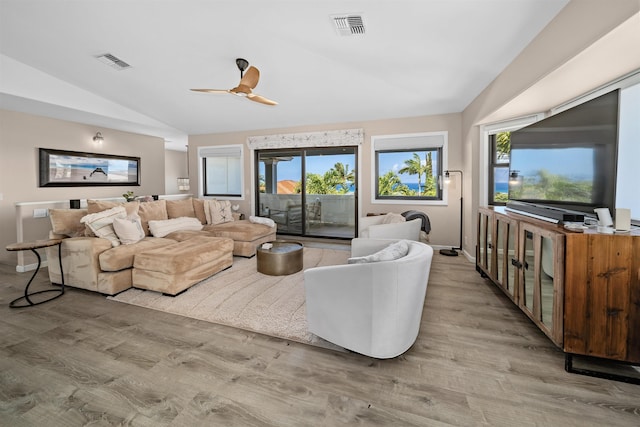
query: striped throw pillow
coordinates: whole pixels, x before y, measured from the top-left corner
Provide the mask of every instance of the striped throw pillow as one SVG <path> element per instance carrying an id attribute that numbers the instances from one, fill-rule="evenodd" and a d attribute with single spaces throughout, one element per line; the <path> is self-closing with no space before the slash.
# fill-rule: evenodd
<path id="1" fill-rule="evenodd" d="M 126 218 L 127 215 L 125 207 L 120 206 L 109 209 L 100 212 L 87 215 L 81 218 L 80 222 L 88 226 L 97 237 L 108 239 L 111 243 L 113 247 L 119 246 L 120 242 L 113 228 L 113 221 L 117 218 Z"/>

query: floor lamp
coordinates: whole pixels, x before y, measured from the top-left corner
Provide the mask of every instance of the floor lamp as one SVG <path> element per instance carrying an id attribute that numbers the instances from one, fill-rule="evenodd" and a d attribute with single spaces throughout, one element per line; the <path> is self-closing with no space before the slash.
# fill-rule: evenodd
<path id="1" fill-rule="evenodd" d="M 447 249 L 441 249 L 440 254 L 447 256 L 458 256 L 457 250 L 462 250 L 463 218 L 463 172 L 460 170 L 447 170 L 444 174 L 444 181 L 447 185 L 450 181 L 450 173 L 455 172 L 459 173 L 461 177 L 460 180 L 460 240 L 459 247 L 455 248 Z"/>

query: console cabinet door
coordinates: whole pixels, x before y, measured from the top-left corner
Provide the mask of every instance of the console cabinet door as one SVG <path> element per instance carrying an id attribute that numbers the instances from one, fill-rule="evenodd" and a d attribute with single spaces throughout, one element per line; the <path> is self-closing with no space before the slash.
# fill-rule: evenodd
<path id="1" fill-rule="evenodd" d="M 476 258 L 476 266 L 487 276 L 493 279 L 492 268 L 491 269 L 492 259 L 491 243 L 492 239 L 492 224 L 494 216 L 492 211 L 480 208 L 478 215 L 478 231 L 477 242 L 478 242 Z"/>
<path id="2" fill-rule="evenodd" d="M 518 222 L 512 219 L 502 215 L 496 214 L 495 227 L 496 234 L 495 245 L 495 254 L 496 262 L 495 275 L 496 283 L 503 288 L 506 293 L 512 300 L 517 301 L 518 295 L 518 255 L 517 251 L 518 245 Z"/>
<path id="3" fill-rule="evenodd" d="M 566 237 L 565 322 L 564 350 L 569 353 L 580 354 L 630 362 L 640 364 L 640 236 L 626 233 L 613 235 L 597 234 L 571 234 Z"/>
<path id="4" fill-rule="evenodd" d="M 518 302 L 521 308 L 556 345 L 562 346 L 563 340 L 563 285 L 564 273 L 563 269 L 564 261 L 564 235 L 540 228 L 522 221 L 519 225 L 519 265 L 520 269 Z"/>

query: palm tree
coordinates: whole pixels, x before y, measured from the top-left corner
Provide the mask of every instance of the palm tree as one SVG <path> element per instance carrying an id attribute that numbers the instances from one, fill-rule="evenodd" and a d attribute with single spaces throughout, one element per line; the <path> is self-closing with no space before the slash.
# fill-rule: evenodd
<path id="1" fill-rule="evenodd" d="M 341 188 L 341 193 L 346 194 L 349 190 L 351 185 L 355 180 L 355 174 L 353 169 L 349 170 L 348 164 L 345 165 L 338 161 L 334 166 L 329 172 L 333 175 L 338 182 L 338 184 Z"/>
<path id="2" fill-rule="evenodd" d="M 335 183 L 335 179 L 327 172 L 324 176 L 318 174 L 312 173 L 307 173 L 306 178 L 306 194 L 334 194 L 337 192 Z"/>
<path id="3" fill-rule="evenodd" d="M 504 158 L 508 159 L 510 154 L 510 142 L 511 132 L 501 132 L 496 135 L 496 148 L 497 154 L 499 158 Z"/>
<path id="4" fill-rule="evenodd" d="M 401 174 L 416 175 L 418 176 L 418 195 L 422 194 L 422 179 L 421 181 L 422 174 L 426 172 L 418 153 L 413 153 L 413 158 L 404 161 L 405 167 L 401 168 L 398 172 Z"/>
<path id="5" fill-rule="evenodd" d="M 378 194 L 390 196 L 395 195 L 410 195 L 411 191 L 408 186 L 402 183 L 398 175 L 394 171 L 389 171 L 384 175 L 379 177 L 378 182 Z"/>
<path id="6" fill-rule="evenodd" d="M 426 196 L 436 196 L 436 181 L 433 175 L 433 171 L 432 152 L 427 152 L 425 158 L 424 172 L 425 174 L 425 184 L 424 189 L 421 195 Z"/>

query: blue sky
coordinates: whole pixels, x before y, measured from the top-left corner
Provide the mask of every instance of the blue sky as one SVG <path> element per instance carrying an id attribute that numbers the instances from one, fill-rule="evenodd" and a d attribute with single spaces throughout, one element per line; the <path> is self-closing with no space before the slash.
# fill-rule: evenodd
<path id="1" fill-rule="evenodd" d="M 413 152 L 395 152 L 393 153 L 380 153 L 378 158 L 379 160 L 379 175 L 381 176 L 392 170 L 396 173 L 405 166 L 404 160 L 413 159 Z M 403 183 L 418 183 L 418 175 L 399 174 L 400 178 Z M 437 166 L 438 160 L 435 152 L 432 156 L 432 162 L 433 172 L 437 174 L 438 164 Z M 423 160 L 424 165 L 424 152 L 419 152 L 420 156 Z M 424 184 L 424 175 L 421 180 Z"/>
<path id="2" fill-rule="evenodd" d="M 522 175 L 531 176 L 538 170 L 543 168 L 552 173 L 582 179 L 591 179 L 593 175 L 593 169 L 585 169 L 585 165 L 593 164 L 593 150 L 586 148 L 570 148 L 561 150 L 555 149 L 552 157 L 547 150 L 532 149 L 520 151 L 520 156 L 515 159 L 512 168 L 519 171 Z M 351 154 L 307 156 L 307 172 L 321 174 L 333 167 L 335 163 L 340 162 L 348 165 L 350 169 L 355 169 L 355 156 Z M 413 153 L 407 152 L 399 153 L 383 153 L 379 156 L 381 176 L 390 170 L 397 172 L 404 166 L 404 160 L 411 158 Z M 301 157 L 294 157 L 291 161 L 279 163 L 278 180 L 287 180 L 300 181 Z M 509 169 L 496 170 L 496 182 L 508 182 Z M 417 183 L 417 177 L 404 174 L 400 176 L 403 183 Z M 434 171 L 437 171 L 437 155 L 432 158 Z M 264 175 L 264 170 L 261 163 L 260 173 Z M 528 167 L 524 168 L 525 163 Z"/>
<path id="3" fill-rule="evenodd" d="M 591 180 L 594 175 L 595 160 L 594 157 L 595 154 L 593 148 L 572 148 L 560 149 L 556 148 L 551 150 L 539 149 L 527 149 L 519 150 L 511 160 L 511 170 L 517 170 L 523 176 L 531 176 L 536 175 L 537 171 L 543 169 L 554 175 L 560 175 L 581 180 Z"/>
<path id="4" fill-rule="evenodd" d="M 351 154 L 340 154 L 336 155 L 308 156 L 306 158 L 307 163 L 306 168 L 307 173 L 314 173 L 323 175 L 328 170 L 332 168 L 336 163 L 340 162 L 348 166 L 349 170 L 355 170 L 355 155 Z M 292 161 L 278 162 L 278 181 L 287 180 L 300 181 L 301 167 L 301 157 L 293 157 Z M 260 174 L 264 175 L 264 170 L 263 163 L 260 163 Z"/>
<path id="5" fill-rule="evenodd" d="M 338 161 L 348 166 L 350 170 L 355 169 L 355 155 L 351 154 L 339 154 L 335 155 L 307 156 L 307 173 L 323 174 L 334 166 Z M 380 165 L 380 175 L 383 175 L 390 170 L 397 171 L 405 166 L 404 161 L 412 158 L 413 152 L 401 152 L 399 153 L 381 153 L 379 157 Z M 295 157 L 290 161 L 282 162 L 278 163 L 278 180 L 289 180 L 300 181 L 301 161 L 301 157 Z M 418 183 L 417 175 L 412 175 L 402 174 L 400 176 L 403 183 Z M 432 160 L 434 170 L 437 170 L 437 156 L 433 155 Z M 264 168 L 262 162 L 260 165 L 260 174 L 264 175 Z M 424 153 L 420 155 L 424 158 Z M 424 176 L 421 180 L 424 181 Z"/>

